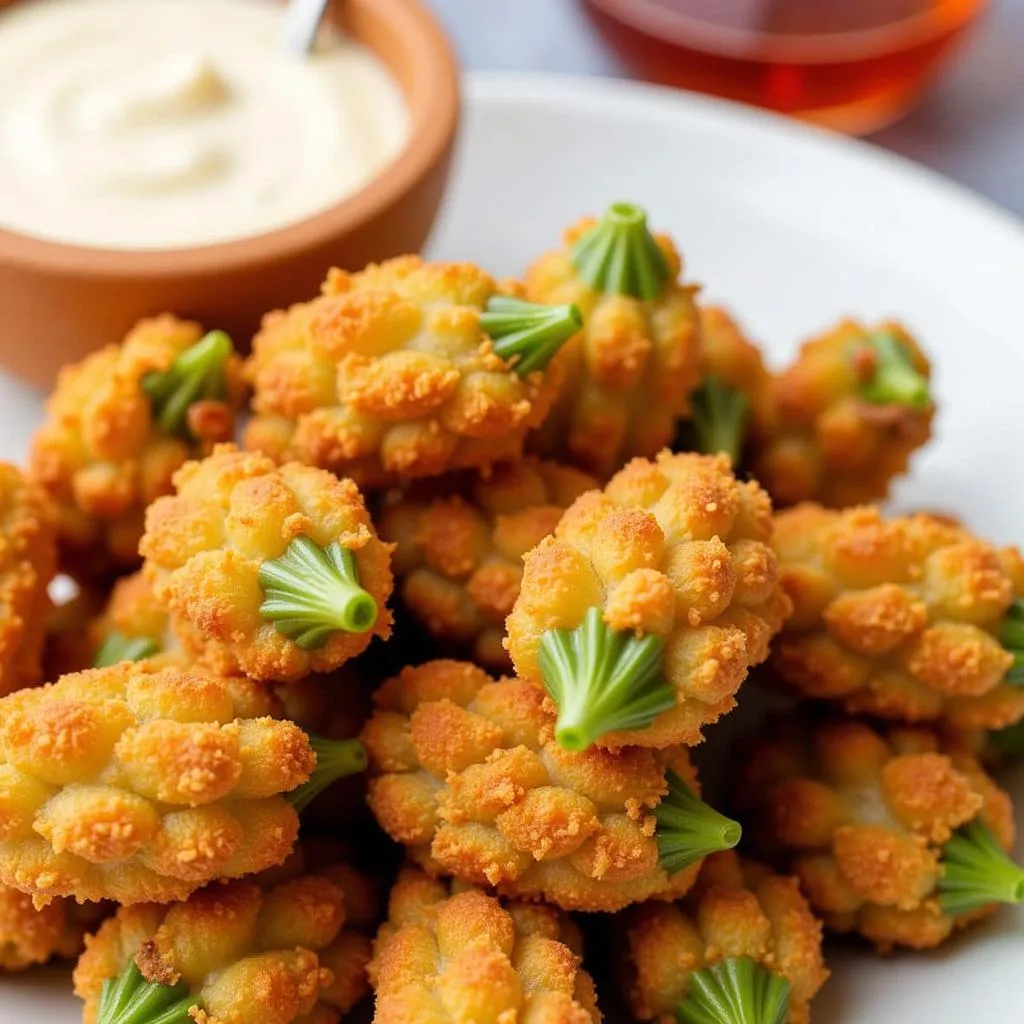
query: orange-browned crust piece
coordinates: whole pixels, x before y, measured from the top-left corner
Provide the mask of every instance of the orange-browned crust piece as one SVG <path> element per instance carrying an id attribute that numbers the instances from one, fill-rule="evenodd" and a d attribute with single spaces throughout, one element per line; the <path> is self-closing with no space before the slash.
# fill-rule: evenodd
<path id="1" fill-rule="evenodd" d="M 55 899 L 49 905 L 36 909 L 31 896 L 9 887 L 0 885 L 0 973 L 19 971 L 59 958 L 64 959 L 75 957 L 80 953 L 86 933 L 94 928 L 111 910 L 110 905 L 98 904 L 79 905 L 70 899 Z"/>

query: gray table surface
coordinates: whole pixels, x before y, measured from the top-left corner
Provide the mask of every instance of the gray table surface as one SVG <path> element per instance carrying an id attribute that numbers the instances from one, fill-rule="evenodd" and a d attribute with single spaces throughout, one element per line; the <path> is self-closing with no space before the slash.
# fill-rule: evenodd
<path id="1" fill-rule="evenodd" d="M 871 137 L 871 141 L 935 169 L 1024 216 L 1024 0 L 993 0 L 990 10 L 925 102 L 903 121 Z M 578 0 L 429 0 L 449 29 L 466 68 L 535 71 L 624 76 L 627 72 L 593 29 Z"/>

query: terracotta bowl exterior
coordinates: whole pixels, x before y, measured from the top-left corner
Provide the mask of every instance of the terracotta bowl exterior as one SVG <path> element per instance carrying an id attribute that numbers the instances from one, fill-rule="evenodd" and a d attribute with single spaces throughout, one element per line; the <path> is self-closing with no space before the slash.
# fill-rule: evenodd
<path id="1" fill-rule="evenodd" d="M 398 158 L 363 190 L 308 219 L 260 236 L 202 247 L 142 251 L 110 250 L 55 243 L 0 229 L 0 365 L 36 386 L 51 387 L 59 368 L 118 338 L 140 317 L 166 311 L 200 321 L 205 327 L 226 329 L 240 347 L 247 347 L 263 313 L 313 296 L 331 265 L 355 269 L 370 262 L 419 249 L 426 238 L 443 195 L 459 113 L 458 73 L 455 58 L 444 34 L 421 0 L 333 0 L 345 32 L 375 50 L 402 87 L 411 112 L 411 137 Z"/>

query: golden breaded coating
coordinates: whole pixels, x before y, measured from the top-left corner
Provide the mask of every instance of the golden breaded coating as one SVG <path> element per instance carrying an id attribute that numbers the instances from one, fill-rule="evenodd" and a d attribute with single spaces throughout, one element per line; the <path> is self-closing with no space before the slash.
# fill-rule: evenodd
<path id="1" fill-rule="evenodd" d="M 906 471 L 912 454 L 929 440 L 935 408 L 928 390 L 930 364 L 915 339 L 899 323 L 882 323 L 874 328 L 846 319 L 823 334 L 804 343 L 795 361 L 774 379 L 775 423 L 769 432 L 754 431 L 751 469 L 779 507 L 816 500 L 830 507 L 844 507 L 885 498 L 893 479 Z"/>
<path id="2" fill-rule="evenodd" d="M 632 456 L 651 457 L 672 441 L 676 420 L 688 410 L 688 396 L 698 382 L 700 325 L 695 300 L 698 287 L 681 282 L 682 258 L 668 235 L 650 235 L 642 211 L 627 204 L 615 204 L 601 221 L 587 217 L 565 231 L 563 248 L 543 255 L 527 270 L 527 296 L 539 302 L 575 302 L 583 313 L 584 327 L 565 347 L 566 381 L 554 408 L 530 444 L 538 453 L 579 466 L 605 480 Z M 652 263 L 649 288 L 638 279 L 608 279 L 606 263 L 593 267 L 589 246 L 622 244 L 627 265 L 644 259 Z"/>
<path id="3" fill-rule="evenodd" d="M 369 990 L 366 970 L 372 943 L 366 932 L 376 922 L 360 918 L 376 898 L 367 882 L 345 862 L 317 864 L 298 876 L 291 870 L 276 872 L 273 877 L 213 884 L 170 906 L 151 904 L 123 907 L 90 938 L 74 972 L 75 993 L 85 1001 L 83 1021 L 92 1024 L 101 1016 L 101 993 L 105 981 L 127 976 L 133 992 L 147 990 L 175 1009 L 174 1024 L 292 1024 L 336 1024 Z M 148 1024 L 157 1018 L 157 1011 L 132 1017 L 135 1024 Z"/>
<path id="4" fill-rule="evenodd" d="M 736 844 L 739 829 L 695 798 L 686 786 L 697 787 L 685 747 L 658 752 L 631 747 L 614 754 L 597 746 L 579 754 L 565 751 L 554 742 L 554 718 L 542 693 L 530 683 L 514 680 L 496 682 L 469 662 L 435 661 L 406 669 L 383 684 L 374 695 L 376 711 L 360 735 L 370 757 L 369 803 L 385 833 L 407 847 L 412 858 L 433 874 L 449 874 L 476 885 L 491 885 L 504 895 L 546 900 L 565 909 L 614 910 L 645 898 L 681 895 L 693 883 L 701 855 Z"/>
<path id="5" fill-rule="evenodd" d="M 111 908 L 102 904 L 77 905 L 72 899 L 55 899 L 48 905 L 38 909 L 33 906 L 32 896 L 0 884 L 0 973 L 19 971 L 48 962 L 53 959 L 77 957 L 81 950 L 86 933 L 96 927 Z"/>
<path id="6" fill-rule="evenodd" d="M 518 675 L 546 687 L 559 707 L 558 742 L 577 750 L 595 741 L 612 749 L 632 744 L 654 747 L 700 743 L 703 728 L 736 706 L 735 696 L 750 667 L 767 659 L 769 644 L 789 610 L 789 602 L 779 585 L 775 555 L 771 548 L 772 517 L 769 497 L 755 482 L 741 483 L 733 476 L 727 456 L 661 453 L 654 461 L 636 459 L 614 476 L 603 491 L 584 494 L 565 512 L 554 534 L 527 554 L 520 595 L 508 620 L 508 649 Z M 605 652 L 595 661 L 592 650 Z"/>
<path id="7" fill-rule="evenodd" d="M 788 1012 L 780 1019 L 787 1024 L 809 1024 L 811 1002 L 829 975 L 822 956 L 822 927 L 810 910 L 795 878 L 779 876 L 760 864 L 739 858 L 732 850 L 710 855 L 705 861 L 696 885 L 685 899 L 673 904 L 653 901 L 630 908 L 611 925 L 624 995 L 636 1020 L 675 1024 L 677 1007 L 689 996 L 699 998 L 690 982 L 694 975 L 724 962 L 745 958 L 782 980 L 788 988 Z M 748 1003 L 753 993 L 745 992 Z M 625 946 L 620 945 L 624 929 Z"/>
<path id="8" fill-rule="evenodd" d="M 960 729 L 1003 728 L 1024 717 L 1024 688 L 1016 679 L 1015 656 L 1024 646 L 1021 625 L 1024 591 L 1024 560 L 1016 549 L 997 550 L 958 526 L 929 515 L 886 518 L 874 507 L 857 507 L 840 512 L 803 504 L 775 516 L 775 543 L 783 586 L 794 603 L 794 612 L 772 649 L 772 665 L 779 678 L 804 696 L 838 702 L 846 711 L 911 722 L 942 719 Z"/>
<path id="9" fill-rule="evenodd" d="M 884 733 L 857 719 L 818 722 L 792 715 L 785 721 L 770 721 L 759 738 L 736 761 L 735 802 L 761 850 L 796 875 L 815 912 L 836 932 L 857 932 L 885 951 L 897 945 L 922 949 L 940 944 L 956 929 L 991 912 L 996 903 L 1024 901 L 1024 872 L 1005 857 L 1014 840 L 1013 808 L 1006 793 L 985 773 L 972 753 L 962 746 L 944 747 L 934 733 L 922 728 L 899 727 Z"/>
<path id="10" fill-rule="evenodd" d="M 244 679 L 227 680 L 173 667 L 155 671 L 145 663 L 122 662 L 115 666 L 68 675 L 55 684 L 20 691 L 0 701 L 0 882 L 37 896 L 41 904 L 56 896 L 74 896 L 81 901 L 114 900 L 125 904 L 179 900 L 213 879 L 239 877 L 281 862 L 291 847 L 298 827 L 297 812 L 283 796 L 307 781 L 318 761 L 309 739 L 297 725 L 269 717 L 281 709 L 269 692 Z"/>
<path id="11" fill-rule="evenodd" d="M 526 434 L 540 424 L 550 408 L 564 375 L 560 362 L 532 361 L 537 349 L 520 336 L 506 350 L 500 338 L 504 328 L 490 322 L 489 314 L 503 289 L 484 271 L 470 263 L 428 263 L 415 256 L 402 256 L 353 274 L 332 269 L 317 299 L 266 315 L 245 370 L 254 390 L 254 415 L 245 432 L 245 447 L 266 452 L 281 461 L 292 459 L 353 477 L 363 486 L 376 486 L 457 469 L 482 467 L 520 455 Z M 547 357 L 579 326 L 578 311 L 557 310 L 554 341 L 541 330 L 535 340 L 553 343 Z"/>
<path id="12" fill-rule="evenodd" d="M 0 461 L 0 696 L 39 680 L 47 616 L 50 609 L 47 587 L 56 571 L 56 548 L 50 505 L 41 489 L 29 482 L 16 467 Z"/>
<path id="13" fill-rule="evenodd" d="M 395 543 L 393 563 L 401 597 L 414 616 L 435 637 L 467 648 L 475 661 L 495 671 L 507 670 L 511 664 L 502 644 L 506 620 L 519 593 L 523 555 L 553 531 L 565 508 L 583 492 L 598 486 L 594 479 L 581 471 L 528 457 L 521 462 L 500 464 L 485 474 L 470 474 L 441 478 L 434 487 L 409 490 L 386 507 L 378 523 L 382 538 Z"/>
<path id="14" fill-rule="evenodd" d="M 244 673 L 255 679 L 293 682 L 312 672 L 329 672 L 366 649 L 373 636 L 388 637 L 392 618 L 384 605 L 392 592 L 391 546 L 379 540 L 356 484 L 326 471 L 292 462 L 279 467 L 267 457 L 223 445 L 202 461 L 188 463 L 173 477 L 177 494 L 160 498 L 146 511 L 146 530 L 140 549 L 146 560 L 144 570 L 159 602 L 171 612 L 171 626 L 186 652 L 221 674 Z"/>
<path id="15" fill-rule="evenodd" d="M 376 995 L 375 1024 L 561 1024 L 601 1024 L 592 977 L 580 967 L 582 950 L 579 932 L 563 913 L 546 905 L 502 901 L 475 888 L 433 880 L 418 869 L 406 867 L 390 892 L 388 920 L 379 931 L 370 970 Z"/>
<path id="16" fill-rule="evenodd" d="M 33 439 L 29 475 L 44 487 L 56 505 L 59 544 L 68 565 L 94 573 L 131 567 L 139 563 L 138 547 L 145 509 L 156 497 L 170 492 L 173 473 L 189 459 L 206 452 L 213 443 L 232 438 L 235 415 L 244 402 L 245 389 L 241 379 L 241 363 L 220 331 L 204 336 L 199 324 L 164 315 L 140 321 L 119 345 L 111 345 L 62 370 L 48 403 L 46 420 Z M 190 352 L 184 363 L 175 361 Z"/>

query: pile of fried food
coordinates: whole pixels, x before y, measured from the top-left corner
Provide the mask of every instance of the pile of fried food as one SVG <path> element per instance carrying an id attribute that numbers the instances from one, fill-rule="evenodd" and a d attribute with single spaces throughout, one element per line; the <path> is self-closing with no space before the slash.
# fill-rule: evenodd
<path id="1" fill-rule="evenodd" d="M 802 345 L 791 366 L 775 374 L 729 313 L 701 305 L 671 239 L 650 231 L 643 210 L 623 202 L 573 227 L 516 282 L 498 282 L 477 266 L 400 257 L 353 274 L 332 269 L 318 297 L 266 316 L 244 359 L 225 334 L 164 314 L 62 373 L 24 469 L 0 467 L 0 971 L 77 957 L 73 983 L 87 1024 L 333 1024 L 371 1000 L 376 1024 L 589 1024 L 619 1001 L 640 1021 L 734 1024 L 804 1024 L 826 975 L 821 930 L 858 934 L 879 950 L 934 947 L 1003 904 L 1024 901 L 1024 872 L 1010 861 L 1014 809 L 987 769 L 1024 745 L 1024 558 L 932 513 L 890 518 L 874 506 L 930 434 L 934 411 L 926 355 L 903 326 L 844 321 Z M 714 808 L 704 801 L 690 752 L 747 686 L 789 694 L 794 708 L 734 753 Z"/>

